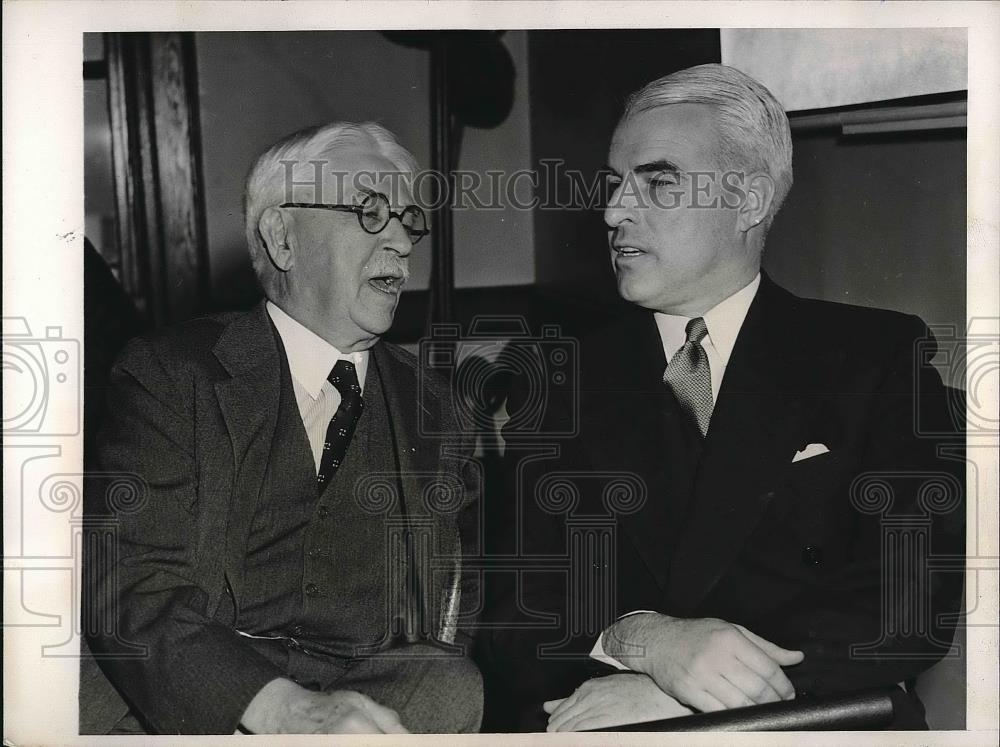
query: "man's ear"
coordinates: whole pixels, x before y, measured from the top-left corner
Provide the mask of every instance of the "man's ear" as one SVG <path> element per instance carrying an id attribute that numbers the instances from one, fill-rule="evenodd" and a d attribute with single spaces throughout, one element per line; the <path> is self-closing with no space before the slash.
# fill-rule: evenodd
<path id="1" fill-rule="evenodd" d="M 287 273 L 294 265 L 294 254 L 288 242 L 289 236 L 289 228 L 286 224 L 284 215 L 281 210 L 275 207 L 268 207 L 263 212 L 258 223 L 258 228 L 261 235 L 270 260 L 277 270 Z"/>
<path id="2" fill-rule="evenodd" d="M 769 215 L 775 192 L 775 182 L 768 174 L 759 172 L 751 175 L 746 184 L 744 201 L 739 209 L 738 224 L 739 230 L 745 232 L 749 231 L 763 223 Z"/>

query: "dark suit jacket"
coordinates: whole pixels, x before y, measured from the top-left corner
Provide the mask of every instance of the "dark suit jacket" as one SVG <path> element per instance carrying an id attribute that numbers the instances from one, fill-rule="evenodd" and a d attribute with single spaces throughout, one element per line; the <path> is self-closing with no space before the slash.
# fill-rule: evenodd
<path id="1" fill-rule="evenodd" d="M 136 339 L 126 348 L 112 372 L 108 414 L 99 439 L 98 458 L 102 470 L 136 473 L 146 484 L 147 493 L 131 505 L 110 507 L 117 535 L 116 558 L 89 558 L 89 612 L 110 623 L 89 641 L 109 679 L 155 731 L 169 733 L 232 733 L 246 705 L 264 684 L 281 673 L 251 649 L 235 631 L 231 581 L 243 560 L 247 537 L 273 443 L 284 436 L 276 428 L 284 355 L 263 304 L 250 312 L 195 320 L 153 337 Z M 382 379 L 395 440 L 404 503 L 411 517 L 430 517 L 435 531 L 434 566 L 420 578 L 428 630 L 441 641 L 455 641 L 459 611 L 478 610 L 478 588 L 472 578 L 460 579 L 461 542 L 456 516 L 476 499 L 478 487 L 466 442 L 444 448 L 441 442 L 419 437 L 418 406 L 434 432 L 456 432 L 448 390 L 441 381 L 423 376 L 424 393 L 419 393 L 415 358 L 402 349 L 381 342 L 372 349 L 372 360 Z M 454 484 L 455 475 L 464 482 L 462 500 L 450 506 L 428 504 L 427 484 L 441 477 Z M 88 508 L 92 521 L 108 509 L 92 501 Z M 146 649 L 143 656 L 107 656 L 135 651 L 135 645 Z"/>
<path id="2" fill-rule="evenodd" d="M 905 564 L 911 546 L 895 547 L 891 538 L 906 536 L 934 555 L 964 553 L 963 462 L 939 455 L 940 438 L 920 435 L 916 423 L 949 429 L 947 394 L 926 355 L 918 359 L 915 344 L 929 333 L 920 319 L 892 312 L 797 298 L 764 277 L 732 352 L 699 461 L 687 462 L 677 423 L 680 411 L 661 379 L 666 362 L 652 313 L 636 310 L 581 341 L 579 403 L 549 397 L 546 418 L 552 432 L 568 432 L 575 417 L 579 435 L 558 441 L 559 456 L 511 466 L 511 487 L 523 507 L 523 526 L 511 531 L 521 539 L 523 558 L 570 553 L 568 517 L 606 517 L 616 528 L 607 563 L 595 562 L 576 572 L 591 579 L 575 586 L 565 571 L 523 573 L 519 585 L 498 584 L 490 615 L 502 627 L 492 638 L 494 666 L 508 677 L 528 717 L 521 727 L 542 727 L 537 706 L 545 699 L 566 696 L 584 679 L 614 670 L 586 659 L 599 630 L 627 611 L 647 609 L 682 617 L 715 617 L 737 623 L 786 648 L 804 650 L 804 663 L 786 670 L 800 696 L 899 683 L 927 668 L 946 651 L 953 631 L 937 616 L 958 609 L 962 574 L 927 574 L 927 563 Z M 558 472 L 568 476 L 580 497 L 570 514 L 539 509 L 538 502 Z M 567 640 L 560 653 L 577 653 L 578 659 L 539 657 L 539 644 Z M 795 453 L 812 443 L 828 446 L 829 453 L 793 463 Z M 509 621 L 531 619 L 537 629 L 511 628 Z M 571 623 L 573 606 L 590 614 Z M 542 623 L 544 614 L 557 615 L 560 625 Z M 851 652 L 851 646 L 871 643 L 871 650 Z M 621 501 L 610 500 L 617 480 Z M 932 337 L 921 352 L 933 353 Z M 507 452 L 517 461 L 525 452 Z"/>

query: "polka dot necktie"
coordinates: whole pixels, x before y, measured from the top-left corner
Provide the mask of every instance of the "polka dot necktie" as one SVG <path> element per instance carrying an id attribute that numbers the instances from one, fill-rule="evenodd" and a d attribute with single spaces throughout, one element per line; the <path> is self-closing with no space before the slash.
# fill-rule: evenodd
<path id="1" fill-rule="evenodd" d="M 338 360 L 327 379 L 338 391 L 342 398 L 340 404 L 327 429 L 317 478 L 319 489 L 323 489 L 333 477 L 345 457 L 352 436 L 363 410 L 362 392 L 354 364 L 345 360 Z"/>
<path id="2" fill-rule="evenodd" d="M 704 319 L 699 317 L 690 320 L 686 326 L 686 342 L 671 358 L 663 375 L 663 381 L 670 387 L 682 409 L 697 427 L 703 438 L 707 432 L 714 404 L 711 381 L 711 374 L 707 355 L 700 342 L 708 333 Z"/>

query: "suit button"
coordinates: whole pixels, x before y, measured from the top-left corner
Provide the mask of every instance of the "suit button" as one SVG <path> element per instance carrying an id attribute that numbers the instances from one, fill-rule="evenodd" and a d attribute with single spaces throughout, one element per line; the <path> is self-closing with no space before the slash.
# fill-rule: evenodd
<path id="1" fill-rule="evenodd" d="M 802 551 L 802 562 L 806 565 L 816 566 L 821 564 L 823 560 L 823 553 L 821 548 L 816 546 L 806 546 Z"/>
<path id="2" fill-rule="evenodd" d="M 305 594 L 310 597 L 314 597 L 319 595 L 319 589 L 314 583 L 310 583 L 305 586 Z"/>
<path id="3" fill-rule="evenodd" d="M 329 508 L 325 505 L 320 505 L 317 512 L 320 518 L 324 518 L 328 517 L 329 513 Z"/>

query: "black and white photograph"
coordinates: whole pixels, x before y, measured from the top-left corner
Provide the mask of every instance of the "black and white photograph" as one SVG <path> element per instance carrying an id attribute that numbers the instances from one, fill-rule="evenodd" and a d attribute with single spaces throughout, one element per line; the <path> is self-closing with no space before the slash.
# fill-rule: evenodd
<path id="1" fill-rule="evenodd" d="M 139 744 L 155 736 L 368 735 L 436 734 L 448 742 L 689 743 L 679 732 L 726 732 L 726 744 L 844 732 L 860 744 L 989 744 L 997 737 L 1000 315 L 998 225 L 1000 3 L 894 3 L 4 2 L 4 744 Z"/>

